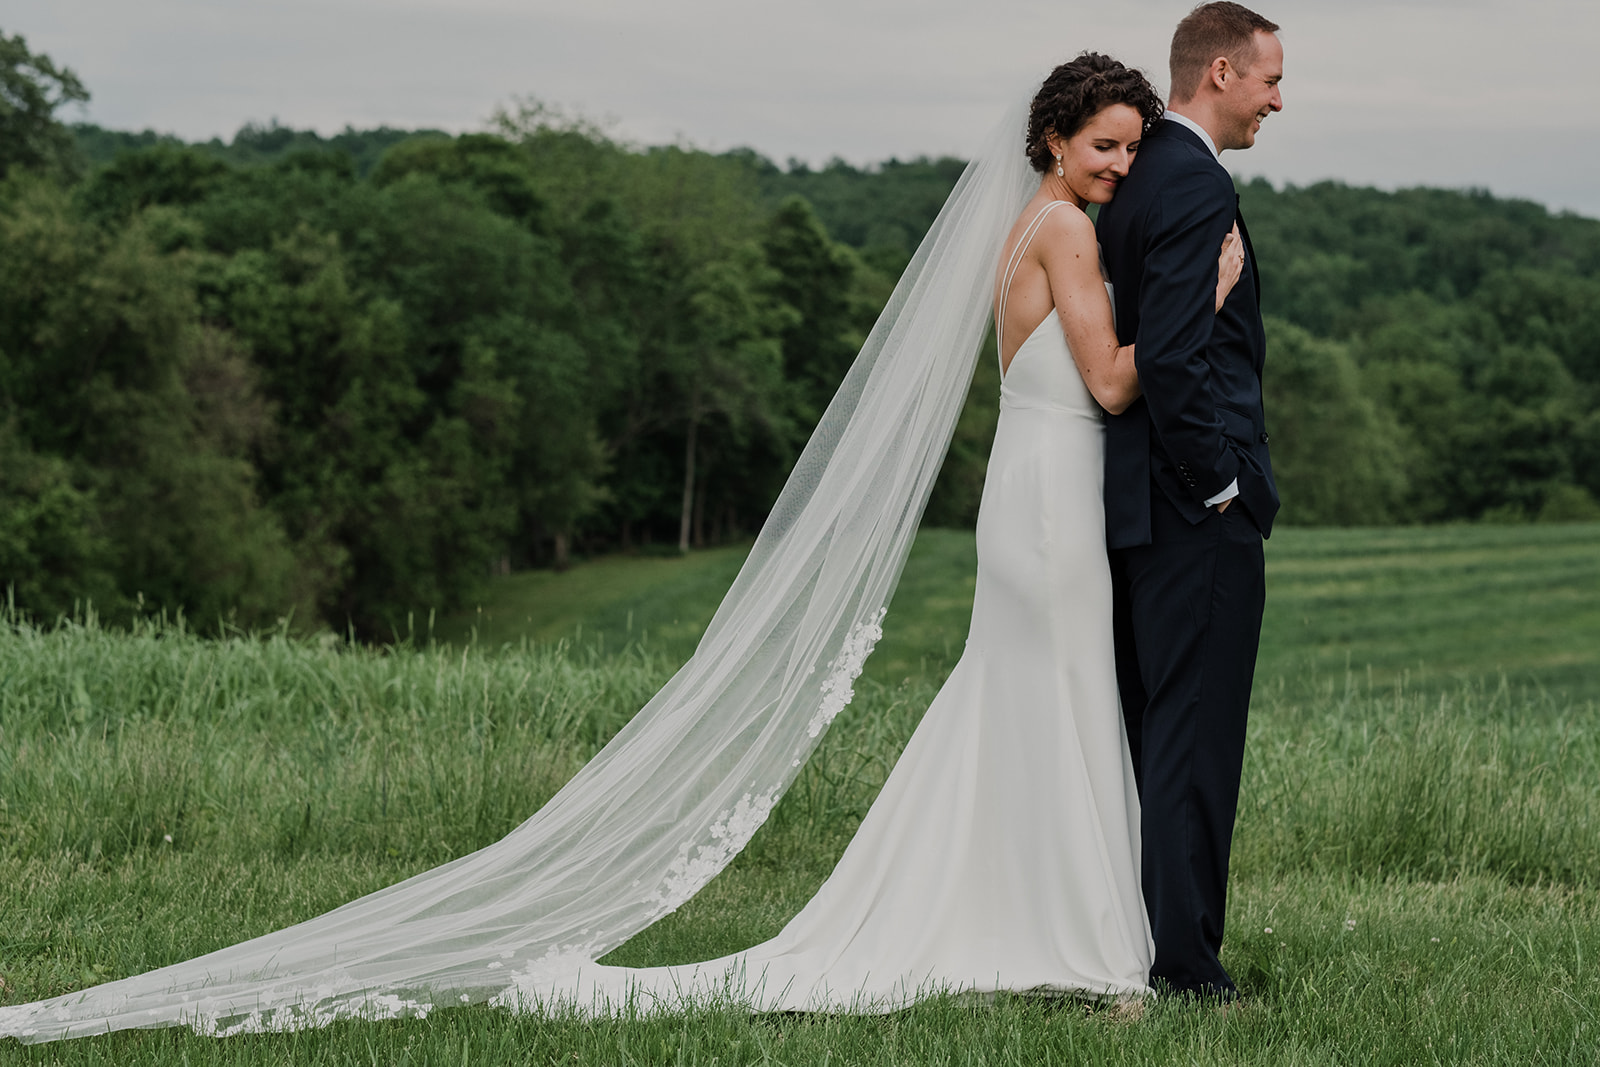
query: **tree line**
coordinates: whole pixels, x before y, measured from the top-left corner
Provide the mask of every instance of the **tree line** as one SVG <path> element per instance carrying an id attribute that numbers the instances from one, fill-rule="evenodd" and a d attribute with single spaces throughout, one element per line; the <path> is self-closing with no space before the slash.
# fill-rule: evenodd
<path id="1" fill-rule="evenodd" d="M 1600 221 L 1477 190 L 1409 189 L 1391 193 L 1329 181 L 1298 188 L 1255 179 L 1239 183 L 1241 205 L 1259 262 L 1268 332 L 1267 414 L 1286 521 L 1306 525 L 1600 519 Z M 837 161 L 820 170 L 763 166 L 764 190 L 807 197 L 831 233 L 855 245 L 866 260 L 891 270 L 904 263 L 961 169 L 958 161 L 922 161 L 862 169 Z M 981 486 L 981 456 L 992 433 L 997 384 L 986 359 L 980 369 L 941 489 L 948 492 L 940 521 L 970 522 Z"/>
<path id="2" fill-rule="evenodd" d="M 414 611 L 459 606 L 491 575 L 616 549 L 673 551 L 750 536 L 962 166 L 956 159 L 892 161 L 876 167 L 777 165 L 754 153 L 622 145 L 591 125 L 528 102 L 502 112 L 485 134 L 349 129 L 335 136 L 249 125 L 227 144 L 62 124 L 58 110 L 89 95 L 76 76 L 0 36 L 0 533 L 0 578 L 18 610 L 48 618 L 90 601 L 106 616 L 180 608 L 202 625 L 329 624 L 381 639 Z M 1241 186 L 1271 317 L 1267 407 L 1289 522 L 1368 523 L 1600 516 L 1600 223 L 1478 193 L 1275 187 L 1259 180 Z M 992 346 L 980 367 L 926 521 L 969 525 L 975 514 L 999 391 Z"/>

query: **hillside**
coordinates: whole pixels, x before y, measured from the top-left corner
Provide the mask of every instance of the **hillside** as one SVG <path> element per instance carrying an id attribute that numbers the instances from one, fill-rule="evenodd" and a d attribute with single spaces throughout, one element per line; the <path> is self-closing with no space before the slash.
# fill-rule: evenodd
<path id="1" fill-rule="evenodd" d="M 950 160 L 782 169 L 752 153 L 619 145 L 591 127 L 530 106 L 481 134 L 348 130 L 335 136 L 251 126 L 224 145 L 76 127 L 57 166 L 17 167 L 0 189 L 0 345 L 1 579 L 26 613 L 48 620 L 90 600 L 111 620 L 179 610 L 211 631 L 292 624 L 388 640 L 419 616 L 472 604 L 490 576 L 619 552 L 738 544 L 752 536 L 960 164 Z M 1473 191 L 1281 188 L 1253 180 L 1240 189 L 1262 267 L 1270 353 L 1264 389 L 1286 527 L 1600 520 L 1600 223 Z M 994 359 L 982 357 L 925 521 L 932 526 L 971 527 L 996 416 Z"/>

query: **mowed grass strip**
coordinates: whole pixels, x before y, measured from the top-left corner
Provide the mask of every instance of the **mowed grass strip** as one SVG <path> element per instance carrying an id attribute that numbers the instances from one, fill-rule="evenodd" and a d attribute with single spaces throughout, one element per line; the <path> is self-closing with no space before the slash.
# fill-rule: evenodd
<path id="1" fill-rule="evenodd" d="M 1463 526 L 1403 530 L 1287 531 L 1268 542 L 1268 621 L 1263 644 L 1265 676 L 1371 670 L 1376 679 L 1447 689 L 1463 681 L 1502 674 L 1515 685 L 1541 687 L 1579 699 L 1600 700 L 1600 524 Z"/>
<path id="2" fill-rule="evenodd" d="M 686 556 L 622 555 L 583 562 L 564 572 L 529 571 L 496 579 L 474 608 L 437 621 L 433 634 L 438 640 L 458 644 L 474 643 L 489 648 L 566 640 L 612 647 L 641 642 L 672 650 L 681 660 L 690 653 L 743 562 L 748 544 L 697 551 Z"/>
<path id="3" fill-rule="evenodd" d="M 1258 685 L 1241 804 L 1225 957 L 1253 1002 L 1232 1016 L 1163 1002 L 1133 1025 L 1069 1001 L 941 998 L 889 1017 L 757 1017 L 715 1009 L 684 1017 L 588 1022 L 455 1008 L 412 1020 L 214 1042 L 180 1031 L 119 1034 L 49 1046 L 0 1045 L 0 1062 L 49 1063 L 1202 1063 L 1592 1063 L 1599 1040 L 1600 739 L 1592 700 L 1536 684 L 1545 670 L 1512 632 L 1480 675 L 1416 677 L 1412 652 L 1396 647 L 1396 676 L 1278 653 L 1286 668 Z M 543 802 L 669 675 L 674 657 L 651 643 L 620 652 L 604 627 L 583 624 L 594 644 L 365 649 L 281 639 L 206 641 L 166 629 L 119 636 L 90 627 L 0 632 L 0 1003 L 15 1003 L 160 965 L 291 923 L 494 839 Z M 934 530 L 921 539 L 891 616 L 918 622 L 889 632 L 850 706 L 749 849 L 696 899 L 613 954 L 615 963 L 680 963 L 733 951 L 775 933 L 827 875 L 961 646 L 935 618 L 959 619 L 970 600 L 971 535 Z M 1526 572 L 1525 589 L 1562 584 L 1538 573 L 1565 552 L 1568 577 L 1588 574 L 1574 538 L 1529 527 L 1435 531 L 1313 532 L 1272 544 L 1276 601 L 1324 599 L 1367 535 L 1406 573 L 1439 550 L 1481 553 L 1486 572 Z M 1445 616 L 1448 581 L 1418 603 Z M 704 576 L 688 580 L 680 596 L 715 596 Z M 1290 545 L 1306 577 L 1280 575 Z M 1405 642 L 1403 626 L 1371 641 Z"/>
<path id="4" fill-rule="evenodd" d="M 1580 700 L 1600 700 L 1600 523 L 1340 529 L 1280 528 L 1267 543 L 1268 596 L 1257 675 L 1259 685 L 1289 679 L 1297 684 L 1339 679 L 1352 670 L 1382 682 L 1445 691 L 1486 676 Z M 742 561 L 744 548 L 726 548 L 678 559 L 616 559 L 578 565 L 566 573 L 516 576 L 495 582 L 485 597 L 478 640 L 489 645 L 576 637 L 617 647 L 640 639 L 670 658 L 686 659 Z M 969 626 L 977 556 L 972 532 L 934 529 L 919 533 L 885 623 L 885 635 L 868 666 L 868 675 L 885 681 L 948 671 L 961 651 Z M 457 642 L 468 637 L 478 613 L 470 612 L 442 623 L 438 633 Z"/>

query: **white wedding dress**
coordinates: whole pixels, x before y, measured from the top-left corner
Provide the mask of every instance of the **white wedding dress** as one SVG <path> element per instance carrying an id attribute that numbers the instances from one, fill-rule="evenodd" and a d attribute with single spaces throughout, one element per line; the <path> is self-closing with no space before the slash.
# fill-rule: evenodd
<path id="1" fill-rule="evenodd" d="M 593 962 L 688 900 L 732 860 L 756 832 L 844 705 L 874 642 L 964 401 L 991 313 L 995 266 L 1017 214 L 1039 188 L 1021 145 L 1031 90 L 993 128 L 927 235 L 791 473 L 741 571 L 690 660 L 557 795 L 499 842 L 310 919 L 206 954 L 41 1001 L 0 1007 L 0 1039 L 42 1042 L 115 1030 L 185 1025 L 210 1035 L 303 1029 L 342 1020 L 422 1016 L 443 1005 L 491 1003 L 534 1009 L 562 1002 L 593 1011 L 731 997 L 759 1009 L 889 1010 L 934 991 L 1055 990 L 1114 996 L 1144 993 L 1153 950 L 1140 894 L 1138 808 L 1114 679 L 1109 575 L 1103 540 L 1101 416 L 1076 370 L 1055 313 L 1039 324 L 1011 362 L 978 525 L 979 572 L 969 644 L 830 879 L 775 939 L 725 959 L 668 968 L 612 969 Z"/>
<path id="2" fill-rule="evenodd" d="M 1019 348 L 1003 378 L 1000 415 L 977 524 L 978 570 L 971 628 L 963 656 L 932 703 L 832 875 L 778 936 L 749 950 L 702 964 L 624 969 L 577 961 L 521 975 L 500 1001 L 534 1011 L 564 1004 L 583 1012 L 670 1009 L 710 998 L 760 1010 L 892 1011 L 930 993 L 1047 990 L 1100 997 L 1144 994 L 1154 948 L 1141 894 L 1139 809 L 1114 672 L 1111 585 L 1104 542 L 1102 414 L 1077 371 L 1057 314 L 1052 310 Z"/>

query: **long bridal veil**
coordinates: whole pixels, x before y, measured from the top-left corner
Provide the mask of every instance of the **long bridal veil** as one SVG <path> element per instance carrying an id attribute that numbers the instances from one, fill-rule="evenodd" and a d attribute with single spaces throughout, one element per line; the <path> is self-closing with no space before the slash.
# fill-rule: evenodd
<path id="1" fill-rule="evenodd" d="M 691 658 L 611 742 L 539 811 L 503 839 L 481 850 L 293 927 L 184 962 L 45 1001 L 0 1008 L 0 1035 L 36 1042 L 122 1029 L 185 1024 L 209 1034 L 302 1028 L 345 1018 L 424 1014 L 432 1007 L 494 1000 L 512 988 L 514 978 L 597 958 L 684 903 L 731 861 L 755 833 L 843 706 L 874 643 L 960 411 L 989 319 L 993 273 L 1004 236 L 1037 184 L 1023 153 L 1027 102 L 1010 109 L 965 172 L 914 258 L 794 468 L 741 571 Z"/>

